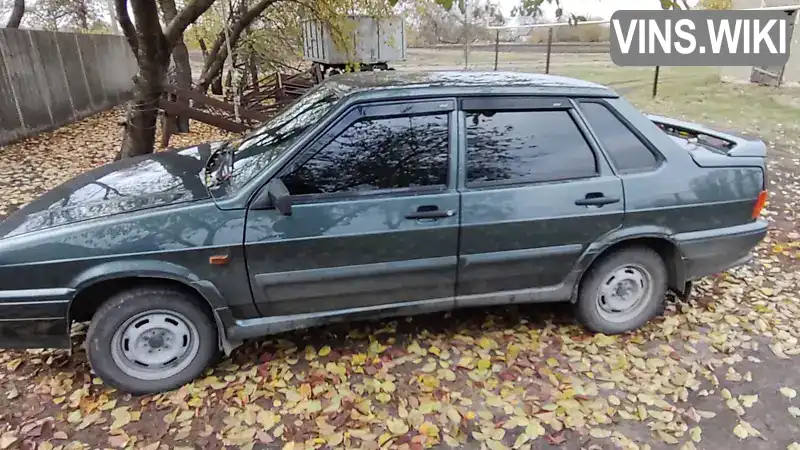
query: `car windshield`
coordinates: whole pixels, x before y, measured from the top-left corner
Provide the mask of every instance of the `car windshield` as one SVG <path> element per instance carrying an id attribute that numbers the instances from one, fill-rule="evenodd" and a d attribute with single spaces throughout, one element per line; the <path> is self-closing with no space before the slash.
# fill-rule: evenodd
<path id="1" fill-rule="evenodd" d="M 245 136 L 231 142 L 231 148 L 233 152 L 233 167 L 231 179 L 231 187 L 235 190 L 246 184 L 290 148 L 308 128 L 317 123 L 325 116 L 342 96 L 340 87 L 332 83 L 324 83 L 317 86 L 288 106 L 285 110 Z"/>

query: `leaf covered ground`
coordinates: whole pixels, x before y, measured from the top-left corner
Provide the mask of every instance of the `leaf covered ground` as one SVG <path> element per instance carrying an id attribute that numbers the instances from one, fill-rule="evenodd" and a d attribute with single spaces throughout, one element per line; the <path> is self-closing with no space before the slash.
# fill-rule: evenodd
<path id="1" fill-rule="evenodd" d="M 666 312 L 638 332 L 619 336 L 592 335 L 576 325 L 568 305 L 468 310 L 387 321 L 335 325 L 251 341 L 195 382 L 165 395 L 133 397 L 113 391 L 92 375 L 82 348 L 83 324 L 76 326 L 72 357 L 63 350 L 0 351 L 0 448 L 50 449 L 107 448 L 267 448 L 272 449 L 345 448 L 579 449 L 800 449 L 800 344 L 798 287 L 800 246 L 796 206 L 800 184 L 800 111 L 775 97 L 796 96 L 798 92 L 719 84 L 705 72 L 668 73 L 657 101 L 649 98 L 649 85 L 633 86 L 625 94 L 645 110 L 747 131 L 770 141 L 770 200 L 763 215 L 774 224 L 751 264 L 701 281 L 688 304 L 670 298 Z M 62 181 L 111 159 L 118 145 L 117 112 L 111 111 L 47 134 L 0 149 L 0 216 Z M 193 123 L 193 134 L 176 137 L 173 146 L 221 138 L 215 130 Z M 587 74 L 602 79 L 607 73 Z"/>

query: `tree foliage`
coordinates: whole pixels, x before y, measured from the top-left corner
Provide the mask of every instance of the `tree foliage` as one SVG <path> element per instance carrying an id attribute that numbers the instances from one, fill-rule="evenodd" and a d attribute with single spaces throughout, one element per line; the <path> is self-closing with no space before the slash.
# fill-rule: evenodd
<path id="1" fill-rule="evenodd" d="M 728 10 L 733 9 L 732 0 L 701 0 L 700 5 L 703 9 L 722 10 Z"/>

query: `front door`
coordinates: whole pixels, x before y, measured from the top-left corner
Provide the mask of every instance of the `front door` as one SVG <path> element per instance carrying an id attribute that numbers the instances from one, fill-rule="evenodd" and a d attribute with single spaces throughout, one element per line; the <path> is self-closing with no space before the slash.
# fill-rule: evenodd
<path id="1" fill-rule="evenodd" d="M 278 175 L 292 194 L 293 207 L 291 216 L 284 216 L 274 209 L 248 211 L 245 239 L 249 277 L 259 312 L 266 316 L 312 313 L 355 308 L 380 308 L 407 305 L 411 302 L 453 302 L 457 263 L 459 195 L 455 187 L 455 165 L 449 164 L 456 152 L 451 135 L 451 123 L 454 119 L 455 99 L 356 106 L 294 158 Z"/>
<path id="2" fill-rule="evenodd" d="M 497 301 L 565 300 L 572 291 L 565 281 L 586 247 L 608 232 L 620 226 L 624 215 L 623 183 L 612 171 L 575 112 L 569 99 L 540 97 L 526 98 L 477 98 L 461 100 L 464 143 L 463 150 L 464 169 L 460 182 L 462 197 L 460 255 L 457 295 L 457 303 L 489 303 L 485 295 L 501 292 L 510 294 Z"/>

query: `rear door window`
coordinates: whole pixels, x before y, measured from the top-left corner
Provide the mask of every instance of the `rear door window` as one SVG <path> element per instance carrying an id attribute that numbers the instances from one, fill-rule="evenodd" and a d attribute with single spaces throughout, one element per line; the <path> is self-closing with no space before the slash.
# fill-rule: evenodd
<path id="1" fill-rule="evenodd" d="M 594 153 L 568 110 L 500 111 L 466 111 L 466 185 L 470 187 L 498 184 L 532 183 L 591 177 L 597 175 L 597 166 Z"/>

